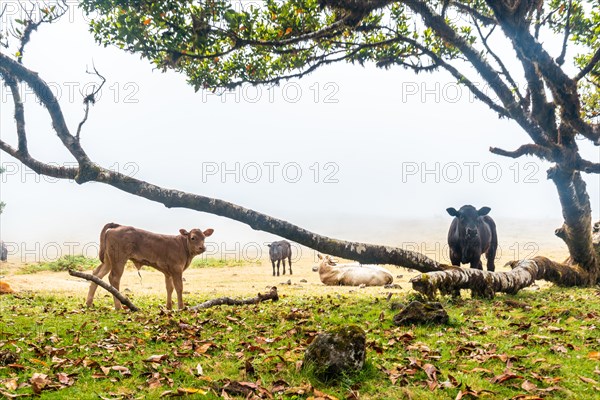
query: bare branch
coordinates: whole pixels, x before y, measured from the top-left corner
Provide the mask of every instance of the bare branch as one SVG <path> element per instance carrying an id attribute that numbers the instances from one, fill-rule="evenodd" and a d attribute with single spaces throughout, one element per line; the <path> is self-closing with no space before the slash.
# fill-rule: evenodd
<path id="1" fill-rule="evenodd" d="M 520 146 L 517 150 L 511 151 L 504 150 L 499 148 L 490 147 L 489 151 L 494 154 L 512 158 L 516 158 L 520 157 L 524 155 L 534 155 L 540 158 L 550 161 L 555 161 L 551 151 L 548 149 L 536 144 L 527 144 Z"/>
<path id="2" fill-rule="evenodd" d="M 90 104 L 95 104 L 97 95 L 101 90 L 106 81 L 105 77 L 104 77 L 99 73 L 94 64 L 93 66 L 94 72 L 86 71 L 89 74 L 94 74 L 102 79 L 102 83 L 89 94 L 85 96 L 84 100 L 83 100 L 85 108 L 84 118 L 82 120 L 79 124 L 75 137 L 78 142 L 80 139 L 80 135 L 82 127 L 85 123 L 87 121 L 89 112 Z"/>
<path id="3" fill-rule="evenodd" d="M 493 26 L 488 35 L 484 35 L 476 19 L 473 15 L 472 19 L 484 46 L 489 54 L 492 56 L 500 68 L 503 74 L 511 86 L 512 90 L 518 95 L 520 102 L 524 104 L 525 100 L 520 93 L 517 83 L 515 82 L 510 73 L 503 62 L 497 55 L 490 47 L 488 43 L 488 39 L 495 29 L 496 25 Z"/>
<path id="4" fill-rule="evenodd" d="M 68 270 L 69 275 L 85 279 L 91 281 L 106 290 L 114 296 L 123 304 L 130 310 L 134 312 L 139 310 L 127 297 L 123 295 L 115 288 L 111 285 L 105 282 L 101 279 L 93 275 L 79 272 L 74 270 Z"/>
<path id="5" fill-rule="evenodd" d="M 27 137 L 26 136 L 24 112 L 24 106 L 20 94 L 17 82 L 13 77 L 9 75 L 5 75 L 4 78 L 5 82 L 10 88 L 12 96 L 15 109 L 15 113 L 14 114 L 16 123 L 18 140 L 18 151 L 24 155 L 28 155 Z"/>
<path id="6" fill-rule="evenodd" d="M 579 159 L 577 162 L 577 169 L 583 172 L 588 173 L 593 173 L 600 174 L 600 163 L 594 163 L 584 159 Z"/>
<path id="7" fill-rule="evenodd" d="M 497 23 L 496 19 L 492 16 L 485 15 L 473 8 L 461 2 L 457 1 L 451 1 L 451 4 L 458 9 L 470 15 L 480 21 L 484 26 L 491 25 L 496 25 Z"/>
<path id="8" fill-rule="evenodd" d="M 498 2 L 487 0 L 487 4 L 494 10 L 496 17 L 501 24 L 506 35 L 521 54 L 538 68 L 553 96 L 556 104 L 561 107 L 561 118 L 572 126 L 574 130 L 592 141 L 595 145 L 600 145 L 600 134 L 588 123 L 582 119 L 581 110 L 581 103 L 577 87 L 577 81 L 567 75 L 529 31 L 527 23 L 523 23 L 525 14 L 531 10 L 526 9 L 533 4 L 529 2 L 515 2 L 512 6 L 505 2 Z M 544 137 L 534 138 L 535 142 L 548 147 L 552 146 Z M 520 14 L 515 16 L 515 11 Z M 513 10 L 516 6 L 518 10 Z"/>
<path id="9" fill-rule="evenodd" d="M 569 35 L 570 35 L 570 19 L 572 8 L 572 0 L 569 0 L 569 3 L 566 18 L 565 28 L 563 41 L 562 48 L 561 52 L 559 56 L 556 60 L 557 64 L 560 65 L 564 64 L 567 47 Z"/>
<path id="10" fill-rule="evenodd" d="M 480 52 L 475 49 L 437 14 L 435 14 L 428 4 L 422 0 L 412 0 L 406 4 L 417 14 L 422 18 L 425 25 L 432 29 L 443 39 L 458 49 L 467 59 L 479 74 L 496 94 L 508 112 L 510 117 L 516 121 L 530 136 L 535 142 L 551 149 L 557 149 L 557 145 L 548 140 L 539 126 L 531 121 L 521 104 L 517 102 L 513 93 L 496 72 L 482 56 Z"/>
<path id="11" fill-rule="evenodd" d="M 46 83 L 40 78 L 38 74 L 26 68 L 21 64 L 13 60 L 4 54 L 0 53 L 0 74 L 13 76 L 17 80 L 25 82 L 32 90 L 48 111 L 52 120 L 53 128 L 64 145 L 75 158 L 81 166 L 91 166 L 91 162 L 77 140 L 71 134 L 67 126 L 58 100 Z"/>
<path id="12" fill-rule="evenodd" d="M 591 59 L 585 67 L 575 76 L 574 80 L 577 81 L 581 80 L 584 77 L 590 72 L 591 72 L 596 65 L 600 62 L 600 47 L 599 47 L 594 54 Z"/>
<path id="13" fill-rule="evenodd" d="M 195 311 L 212 307 L 220 305 L 240 305 L 257 304 L 264 301 L 271 300 L 274 302 L 280 300 L 277 291 L 277 287 L 273 286 L 268 293 L 264 294 L 258 293 L 256 297 L 241 300 L 239 299 L 234 299 L 227 297 L 223 297 L 210 300 L 202 303 L 195 306 L 189 307 L 189 310 Z"/>
<path id="14" fill-rule="evenodd" d="M 59 167 L 41 162 L 33 158 L 28 154 L 24 154 L 0 139 L 0 149 L 10 155 L 17 159 L 37 173 L 43 175 L 56 178 L 63 179 L 75 180 L 79 172 L 79 168 L 67 167 Z"/>

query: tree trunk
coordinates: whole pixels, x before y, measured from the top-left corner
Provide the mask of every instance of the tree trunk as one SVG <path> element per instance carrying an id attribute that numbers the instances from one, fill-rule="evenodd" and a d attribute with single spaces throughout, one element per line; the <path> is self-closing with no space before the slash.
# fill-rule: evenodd
<path id="1" fill-rule="evenodd" d="M 565 242 L 569 250 L 570 257 L 564 262 L 568 265 L 577 265 L 587 272 L 588 286 L 597 283 L 600 268 L 598 255 L 592 239 L 592 223 L 591 208 L 585 184 L 579 172 L 566 172 L 554 167 L 548 171 L 549 178 L 553 180 L 557 188 L 562 208 L 564 220 L 563 226 L 555 231 L 555 234 Z"/>

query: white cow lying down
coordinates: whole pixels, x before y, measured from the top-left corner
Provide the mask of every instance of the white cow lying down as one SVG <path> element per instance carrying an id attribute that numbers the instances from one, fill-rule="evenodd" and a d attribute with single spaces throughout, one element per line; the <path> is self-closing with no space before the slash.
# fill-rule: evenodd
<path id="1" fill-rule="evenodd" d="M 312 271 L 319 272 L 320 279 L 325 285 L 336 286 L 334 285 L 355 286 L 363 285 L 370 286 L 381 286 L 393 283 L 393 277 L 391 273 L 385 269 L 376 265 L 346 264 L 337 264 L 334 259 L 327 255 L 323 256 L 318 253 L 318 257 L 320 261 L 318 266 L 314 267 Z"/>

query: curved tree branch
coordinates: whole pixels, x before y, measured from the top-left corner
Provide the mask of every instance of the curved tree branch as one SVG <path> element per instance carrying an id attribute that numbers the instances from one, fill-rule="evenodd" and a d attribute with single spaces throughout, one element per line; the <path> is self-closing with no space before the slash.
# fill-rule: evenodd
<path id="1" fill-rule="evenodd" d="M 419 275 L 411 279 L 413 289 L 430 298 L 434 298 L 438 291 L 443 295 L 455 294 L 461 289 L 469 289 L 475 297 L 493 298 L 496 292 L 501 292 L 515 295 L 519 290 L 532 285 L 536 280 L 546 280 L 562 286 L 584 286 L 591 279 L 586 271 L 578 267 L 554 262 L 545 257 L 538 256 L 532 259 L 510 262 L 512 270 L 508 272 L 491 272 L 475 269 L 455 268 L 444 271 Z"/>
<path id="2" fill-rule="evenodd" d="M 80 164 L 91 164 L 89 158 L 73 135 L 71 135 L 66 123 L 58 100 L 45 82 L 40 78 L 38 74 L 30 70 L 13 60 L 5 54 L 0 53 L 0 74 L 5 76 L 9 74 L 13 79 L 25 82 L 32 90 L 38 98 L 43 106 L 47 109 L 52 121 L 53 128 L 64 145 Z"/>
<path id="3" fill-rule="evenodd" d="M 364 263 L 384 263 L 402 266 L 424 272 L 443 270 L 447 267 L 419 253 L 398 248 L 343 241 L 316 234 L 285 221 L 221 200 L 165 188 L 106 169 L 95 164 L 87 156 L 76 139 L 68 132 L 58 100 L 51 104 L 48 99 L 40 98 L 50 114 L 55 128 L 64 144 L 76 158 L 79 164 L 79 168 L 54 167 L 34 159 L 27 154 L 22 154 L 0 140 L 0 148 L 37 172 L 64 179 L 74 179 L 79 183 L 93 181 L 107 184 L 124 191 L 163 204 L 168 208 L 177 207 L 186 208 L 226 217 L 246 224 L 255 229 L 279 235 L 324 253 L 355 260 Z M 50 90 L 46 83 L 36 74 L 0 53 L 0 74 L 19 77 L 29 85 L 39 97 Z"/>

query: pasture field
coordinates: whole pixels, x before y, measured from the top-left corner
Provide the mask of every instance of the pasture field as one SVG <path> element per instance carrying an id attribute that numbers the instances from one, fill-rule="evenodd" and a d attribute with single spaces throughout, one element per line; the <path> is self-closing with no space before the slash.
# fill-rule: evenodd
<path id="1" fill-rule="evenodd" d="M 464 398 L 515 399 L 600 399 L 600 290 L 596 289 L 565 289 L 546 286 L 511 296 L 499 295 L 492 300 L 441 298 L 450 316 L 450 325 L 394 327 L 392 303 L 406 303 L 418 297 L 407 289 L 405 270 L 391 270 L 405 289 L 323 287 L 307 264 L 298 263 L 292 277 L 270 277 L 270 266 L 263 262 L 261 266 L 196 268 L 187 270 L 184 299 L 189 306 L 220 296 L 244 298 L 266 291 L 269 285 L 277 285 L 281 300 L 246 306 L 220 306 L 196 312 L 164 311 L 165 296 L 162 275 L 152 270 L 142 270 L 142 281 L 131 268 L 124 275 L 122 290 L 142 310 L 138 313 L 113 311 L 111 298 L 99 287 L 93 310 L 82 306 L 88 283 L 59 272 L 42 272 L 20 276 L 4 269 L 5 279 L 18 290 L 17 294 L 0 296 L 0 397 L 34 396 L 46 399 L 153 399 L 183 396 L 198 398 L 365 399 L 449 399 Z M 305 348 L 319 332 L 347 323 L 359 325 L 367 334 L 367 361 L 363 372 L 332 382 L 320 382 L 301 366 Z"/>

